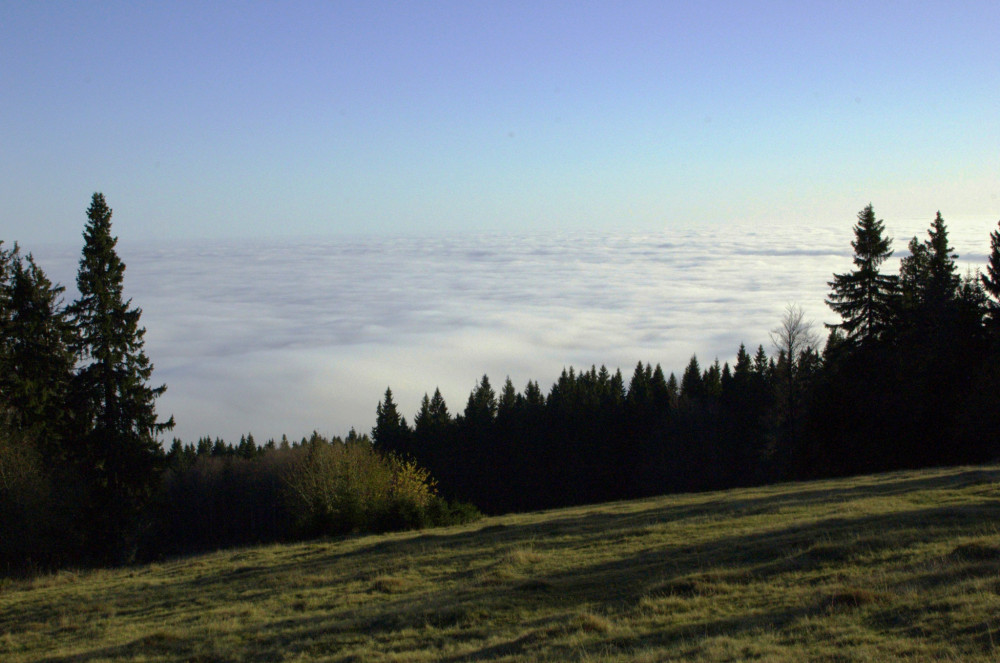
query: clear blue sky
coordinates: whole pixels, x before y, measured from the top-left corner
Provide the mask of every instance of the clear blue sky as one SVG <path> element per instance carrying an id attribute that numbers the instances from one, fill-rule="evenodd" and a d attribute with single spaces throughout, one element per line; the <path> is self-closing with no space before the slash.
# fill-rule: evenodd
<path id="1" fill-rule="evenodd" d="M 327 234 L 626 228 L 658 229 L 682 222 L 795 220 L 852 224 L 855 213 L 871 200 L 882 217 L 1000 217 L 1000 2 L 477 2 L 43 2 L 7 0 L 0 9 L 0 240 L 78 241 L 91 192 L 102 190 L 115 210 L 116 233 L 129 239 Z"/>

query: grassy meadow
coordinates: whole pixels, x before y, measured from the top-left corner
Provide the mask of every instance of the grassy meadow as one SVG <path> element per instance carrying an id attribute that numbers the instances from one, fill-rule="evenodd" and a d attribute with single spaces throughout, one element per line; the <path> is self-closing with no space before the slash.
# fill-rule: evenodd
<path id="1" fill-rule="evenodd" d="M 30 661 L 628 661 L 807 661 L 899 660 L 1000 661 L 1000 467 L 964 467 L 648 499 L 492 518 L 458 527 L 224 551 L 133 568 L 62 573 L 28 580 L 0 580 L 0 660 L 10 663 Z"/>

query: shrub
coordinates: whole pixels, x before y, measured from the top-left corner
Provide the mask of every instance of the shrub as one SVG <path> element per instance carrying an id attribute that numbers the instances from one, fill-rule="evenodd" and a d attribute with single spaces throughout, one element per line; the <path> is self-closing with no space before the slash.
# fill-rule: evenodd
<path id="1" fill-rule="evenodd" d="M 427 470 L 411 460 L 379 453 L 365 440 L 342 442 L 335 440 L 331 442 L 315 434 L 303 449 L 304 456 L 287 480 L 290 507 L 297 521 L 297 532 L 301 537 L 360 531 L 382 531 L 416 528 L 453 521 L 455 517 L 450 508 L 436 493 L 436 482 Z"/>

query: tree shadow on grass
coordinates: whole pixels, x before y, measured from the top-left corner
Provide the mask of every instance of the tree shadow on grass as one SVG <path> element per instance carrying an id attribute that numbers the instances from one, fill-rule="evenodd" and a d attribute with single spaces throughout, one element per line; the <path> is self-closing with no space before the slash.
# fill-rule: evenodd
<path id="1" fill-rule="evenodd" d="M 176 578 L 162 587 L 138 587 L 116 591 L 120 602 L 149 616 L 184 607 L 196 612 L 190 597 L 203 596 L 215 605 L 239 598 L 247 589 L 266 588 L 291 597 L 294 591 L 327 587 L 332 591 L 361 572 L 404 566 L 448 580 L 437 588 L 378 597 L 354 606 L 332 604 L 325 614 L 284 615 L 264 624 L 255 623 L 234 635 L 248 648 L 233 655 L 242 660 L 269 660 L 318 648 L 328 652 L 357 643 L 360 633 L 386 643 L 402 630 L 429 626 L 487 640 L 499 614 L 573 614 L 584 603 L 616 615 L 634 610 L 643 597 L 711 592 L 713 585 L 753 582 L 765 583 L 779 576 L 856 563 L 860 557 L 931 540 L 947 540 L 1000 518 L 1000 500 L 990 497 L 957 505 L 928 507 L 882 514 L 832 517 L 783 525 L 746 534 L 724 534 L 700 544 L 642 543 L 643 529 L 651 524 L 729 512 L 733 517 L 749 509 L 774 509 L 998 482 L 1000 469 L 964 469 L 929 477 L 889 476 L 872 484 L 840 485 L 796 492 L 795 486 L 768 488 L 766 494 L 743 499 L 716 494 L 669 506 L 650 502 L 609 504 L 532 516 L 533 522 L 395 535 L 373 543 L 327 542 L 290 550 L 237 553 L 231 559 L 236 566 L 219 570 L 209 564 L 198 577 Z M 533 567 L 516 577 L 491 584 L 475 583 L 471 569 L 483 569 L 483 554 L 496 555 L 506 547 L 532 545 L 543 549 L 549 536 L 562 539 L 549 553 L 560 554 L 575 547 L 595 548 L 621 535 L 634 535 L 641 549 L 611 561 L 579 566 L 544 574 Z M 643 634 L 641 641 L 620 643 L 622 647 L 672 644 L 705 635 L 749 633 L 762 627 L 781 628 L 797 619 L 851 603 L 846 595 L 813 599 L 806 605 L 776 608 L 742 617 L 707 620 L 695 626 L 666 626 L 655 634 Z M 72 656 L 43 659 L 52 662 L 140 658 L 149 654 L 182 660 L 225 661 L 210 646 L 159 633 L 116 647 L 99 648 Z M 542 625 L 511 636 L 510 640 L 451 659 L 457 661 L 527 655 L 549 645 L 554 627 Z M 924 580 L 938 585 L 955 583 L 995 568 L 993 550 L 956 548 L 961 561 Z M 912 619 L 894 625 L 890 615 L 876 626 L 887 631 L 904 633 Z M 458 570 L 442 574 L 438 566 L 443 563 Z"/>

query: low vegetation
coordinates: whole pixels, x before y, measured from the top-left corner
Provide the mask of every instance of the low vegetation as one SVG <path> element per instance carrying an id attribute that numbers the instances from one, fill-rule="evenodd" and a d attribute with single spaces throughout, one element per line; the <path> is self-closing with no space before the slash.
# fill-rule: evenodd
<path id="1" fill-rule="evenodd" d="M 1000 466 L 927 470 L 657 498 L 491 518 L 446 528 L 229 550 L 138 567 L 57 574 L 0 583 L 0 659 L 13 663 L 32 661 L 555 661 L 768 660 L 807 661 L 901 660 L 996 661 L 1000 651 Z"/>

